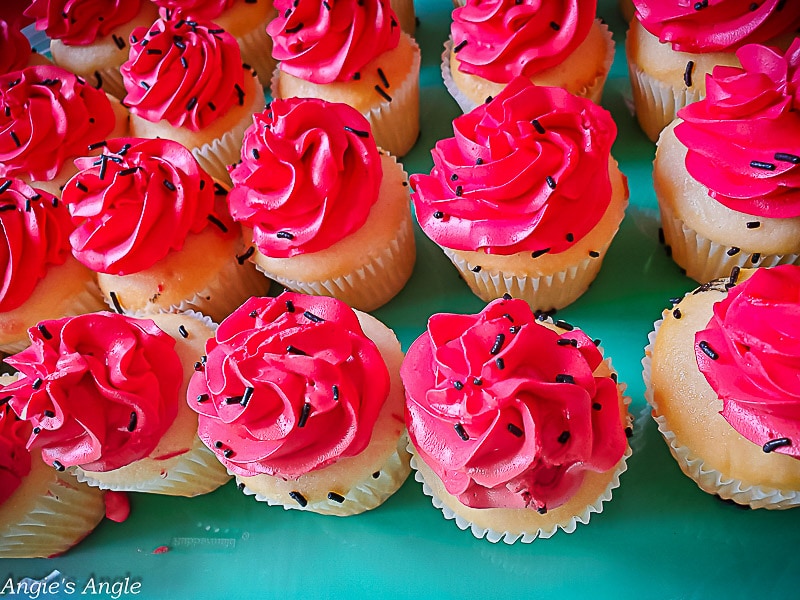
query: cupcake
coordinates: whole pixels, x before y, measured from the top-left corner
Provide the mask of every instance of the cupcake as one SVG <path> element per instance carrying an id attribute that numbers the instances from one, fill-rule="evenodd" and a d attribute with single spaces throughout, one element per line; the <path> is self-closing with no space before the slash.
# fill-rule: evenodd
<path id="1" fill-rule="evenodd" d="M 30 424 L 17 418 L 7 405 L 0 405 L 0 558 L 24 558 L 49 557 L 63 553 L 89 534 L 102 519 L 105 511 L 102 491 L 80 483 L 71 475 L 52 468 L 27 450 L 26 444 L 31 434 Z M 5 381 L 14 378 L 9 376 L 2 376 Z"/>
<path id="2" fill-rule="evenodd" d="M 46 58 L 32 49 L 28 40 L 18 27 L 0 18 L 0 75 L 30 66 L 45 64 L 50 64 Z"/>
<path id="3" fill-rule="evenodd" d="M 176 142 L 162 139 L 117 138 L 105 142 L 102 156 L 77 159 L 76 164 L 80 171 L 64 187 L 63 201 L 69 207 L 75 229 L 70 238 L 73 254 L 78 261 L 96 273 L 99 286 L 109 306 L 120 312 L 178 312 L 189 309 L 200 311 L 218 322 L 251 295 L 263 293 L 268 287 L 267 283 L 243 257 L 245 248 L 240 227 L 231 221 L 225 205 L 226 189 L 214 181 L 200 166 L 190 151 Z"/>
<path id="4" fill-rule="evenodd" d="M 565 306 L 579 297 L 596 276 L 607 249 L 622 220 L 628 196 L 627 184 L 610 153 L 617 129 L 608 112 L 587 99 L 577 97 L 560 88 L 537 87 L 525 78 L 517 77 L 491 101 L 454 120 L 455 137 L 438 141 L 432 151 L 434 166 L 430 174 L 411 175 L 412 197 L 419 222 L 425 234 L 441 247 L 476 294 L 487 302 L 506 293 L 525 299 L 533 308 L 545 311 Z"/>
<path id="5" fill-rule="evenodd" d="M 157 8 L 147 0 L 103 0 L 95 2 L 74 2 L 70 0 L 33 0 L 23 14 L 34 19 L 36 30 L 45 31 L 50 40 L 50 52 L 56 64 L 102 88 L 111 95 L 121 99 L 125 94 L 120 73 L 120 66 L 128 57 L 128 39 L 133 28 L 150 25 L 157 15 Z"/>
<path id="6" fill-rule="evenodd" d="M 30 187 L 19 179 L 0 179 L 0 225 L 3 237 L 0 254 L 4 271 L 0 291 L 0 351 L 8 353 L 18 352 L 28 346 L 27 330 L 43 320 L 101 310 L 103 303 L 92 272 L 75 260 L 70 253 L 69 236 L 73 229 L 67 208 L 49 193 Z"/>
<path id="7" fill-rule="evenodd" d="M 800 266 L 784 265 L 770 268 L 734 270 L 728 278 L 713 280 L 685 296 L 675 307 L 664 311 L 651 336 L 643 363 L 647 397 L 660 430 L 683 472 L 695 481 L 702 490 L 753 508 L 786 509 L 800 504 L 800 420 L 798 416 L 800 381 L 800 311 Z"/>
<path id="8" fill-rule="evenodd" d="M 707 98 L 682 109 L 677 120 L 662 133 L 657 150 L 653 174 L 655 190 L 659 203 L 665 241 L 675 261 L 693 278 L 701 283 L 728 274 L 733 266 L 767 266 L 800 262 L 800 90 L 800 38 L 796 40 L 785 54 L 761 45 L 746 45 L 736 52 L 743 67 L 716 67 L 707 82 Z"/>
<path id="9" fill-rule="evenodd" d="M 465 5 L 454 10 L 450 37 L 442 57 L 442 73 L 445 85 L 463 111 L 467 112 L 498 94 L 514 77 L 523 76 L 538 85 L 564 88 L 576 95 L 587 97 L 598 103 L 614 56 L 614 42 L 606 25 L 595 19 L 597 5 L 596 0 L 560 0 L 543 3 L 537 0 L 468 0 Z"/>
<path id="10" fill-rule="evenodd" d="M 131 134 L 135 137 L 172 139 L 189 148 L 206 171 L 219 180 L 227 180 L 226 166 L 237 160 L 244 131 L 250 122 L 251 115 L 263 109 L 265 102 L 262 89 L 251 67 L 242 63 L 240 51 L 234 37 L 211 22 L 169 18 L 165 15 L 150 26 L 137 28 L 131 35 L 130 59 L 121 66 L 126 93 L 124 101 L 131 111 Z"/>
<path id="11" fill-rule="evenodd" d="M 637 120 L 648 137 L 655 142 L 661 130 L 674 119 L 679 109 L 704 97 L 706 92 L 706 77 L 717 65 L 738 66 L 735 51 L 744 44 L 759 43 L 788 47 L 800 26 L 800 3 L 771 0 L 759 3 L 736 0 L 720 0 L 712 2 L 665 2 L 657 0 L 634 0 L 636 16 L 631 23 L 626 40 L 626 51 Z"/>
<path id="12" fill-rule="evenodd" d="M 198 435 L 233 475 L 245 493 L 273 505 L 340 516 L 356 514 L 377 507 L 400 487 L 409 473 L 407 439 L 403 419 L 403 392 L 399 377 L 402 354 L 399 343 L 390 329 L 369 315 L 353 310 L 339 300 L 286 292 L 275 298 L 251 298 L 221 323 L 215 335 L 206 345 L 207 359 L 203 368 L 193 375 L 188 390 L 188 404 L 199 413 Z"/>
<path id="13" fill-rule="evenodd" d="M 253 116 L 253 124 L 246 133 L 242 149 L 242 162 L 230 171 L 234 186 L 228 197 L 230 211 L 234 219 L 243 223 L 245 239 L 254 241 L 249 256 L 265 274 L 290 289 L 316 295 L 333 296 L 360 310 L 372 310 L 387 302 L 399 292 L 411 275 L 415 258 L 415 247 L 406 174 L 393 157 L 377 148 L 366 119 L 350 106 L 313 99 L 275 100 L 265 112 Z"/>
<path id="14" fill-rule="evenodd" d="M 397 19 L 386 0 L 363 2 L 356 0 L 338 0 L 330 4 L 325 0 L 276 0 L 275 5 L 280 15 L 266 28 L 273 40 L 273 55 L 279 62 L 272 84 L 272 98 L 309 97 L 352 105 L 368 119 L 377 145 L 396 156 L 404 156 L 411 148 L 419 136 L 419 85 L 420 51 L 413 39 L 400 31 Z"/>
<path id="15" fill-rule="evenodd" d="M 87 84 L 84 80 L 55 65 L 42 65 L 0 75 L 0 177 L 14 177 L 19 178 L 60 198 L 62 185 L 77 171 L 72 163 L 74 158 L 96 149 L 94 144 L 107 138 L 126 135 L 128 130 L 128 113 L 119 102 Z"/>
<path id="16" fill-rule="evenodd" d="M 34 428 L 27 447 L 40 451 L 44 463 L 58 471 L 71 470 L 79 480 L 104 489 L 190 496 L 210 492 L 229 479 L 226 473 L 197 437 L 197 417 L 184 402 L 186 387 L 208 337 L 214 335 L 210 322 L 197 314 L 161 314 L 144 320 L 105 311 L 43 322 L 29 330 L 32 346 L 5 361 L 21 373 L 19 380 L 3 388 L 11 409 Z"/>
<path id="17" fill-rule="evenodd" d="M 428 321 L 427 331 L 411 344 L 400 371 L 406 394 L 406 420 L 413 453 L 412 464 L 425 491 L 448 520 L 453 518 L 461 529 L 470 528 L 475 537 L 509 543 L 551 537 L 559 528 L 571 533 L 578 523 L 587 523 L 592 512 L 601 512 L 624 471 L 630 451 L 625 434 L 631 422 L 627 409 L 627 400 L 608 359 L 604 362 L 601 350 L 582 331 L 562 321 L 537 320 L 526 302 L 511 298 L 492 301 L 477 315 L 435 314 Z"/>

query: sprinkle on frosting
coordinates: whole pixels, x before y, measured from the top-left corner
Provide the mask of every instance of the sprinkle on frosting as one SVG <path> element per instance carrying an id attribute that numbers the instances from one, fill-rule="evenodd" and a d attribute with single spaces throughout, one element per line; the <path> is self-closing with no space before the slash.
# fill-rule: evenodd
<path id="1" fill-rule="evenodd" d="M 0 507 L 18 488 L 31 469 L 31 455 L 25 446 L 31 434 L 30 424 L 18 418 L 11 410 L 7 404 L 3 403 L 0 406 Z"/>
<path id="2" fill-rule="evenodd" d="M 36 30 L 45 31 L 49 38 L 59 40 L 66 45 L 75 46 L 83 46 L 91 44 L 98 39 L 109 35 L 117 28 L 133 20 L 140 11 L 142 4 L 145 0 L 33 0 L 23 14 L 36 20 Z M 122 45 L 116 44 L 120 50 L 126 46 Z"/>

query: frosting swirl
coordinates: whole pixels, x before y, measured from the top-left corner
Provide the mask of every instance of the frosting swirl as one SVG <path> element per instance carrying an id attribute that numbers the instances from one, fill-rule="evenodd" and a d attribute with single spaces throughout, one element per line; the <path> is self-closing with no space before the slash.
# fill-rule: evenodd
<path id="1" fill-rule="evenodd" d="M 36 30 L 44 30 L 51 39 L 57 39 L 68 45 L 89 45 L 99 38 L 109 35 L 118 27 L 131 21 L 139 13 L 143 0 L 33 0 L 24 12 L 26 16 L 36 19 Z"/>
<path id="2" fill-rule="evenodd" d="M 31 455 L 25 446 L 31 431 L 31 427 L 27 422 L 19 420 L 15 414 L 6 406 L 0 406 L 0 507 L 12 495 L 21 484 L 23 479 L 31 472 Z"/>
<path id="3" fill-rule="evenodd" d="M 389 373 L 377 348 L 363 333 L 354 311 L 337 299 L 285 292 L 276 298 L 251 298 L 221 323 L 215 337 L 206 342 L 207 360 L 205 368 L 192 376 L 187 393 L 190 406 L 199 413 L 199 436 L 229 470 L 243 476 L 266 474 L 292 479 L 361 452 L 369 442 L 375 422 L 389 391 Z"/>
<path id="4" fill-rule="evenodd" d="M 367 2 L 356 0 L 275 0 L 274 4 L 279 14 L 266 28 L 273 41 L 273 57 L 279 61 L 281 70 L 302 79 L 319 84 L 351 80 L 367 64 L 381 54 L 396 47 L 399 41 L 400 29 L 396 16 L 388 0 L 374 0 Z"/>
<path id="5" fill-rule="evenodd" d="M 476 75 L 497 83 L 506 83 L 518 75 L 529 78 L 560 63 L 579 46 L 589 33 L 596 11 L 596 0 L 579 0 L 560 0 L 544 2 L 537 0 L 468 0 L 465 6 L 454 9 L 451 33 L 454 48 L 458 48 L 459 71 Z"/>
<path id="6" fill-rule="evenodd" d="M 121 275 L 139 272 L 152 266 L 171 252 L 180 250 L 189 234 L 199 232 L 210 224 L 209 215 L 231 224 L 221 200 L 215 207 L 215 184 L 187 148 L 174 141 L 161 139 L 117 138 L 108 141 L 101 156 L 81 158 L 74 161 L 81 171 L 68 182 L 63 191 L 63 202 L 69 206 L 75 228 L 70 237 L 73 255 L 93 271 Z"/>
<path id="7" fill-rule="evenodd" d="M 663 43 L 670 43 L 674 50 L 692 53 L 703 53 L 734 50 L 743 44 L 764 42 L 780 35 L 792 32 L 800 25 L 800 3 L 783 0 L 765 0 L 756 3 L 749 0 L 716 0 L 712 2 L 665 2 L 661 0 L 634 0 L 637 17 L 643 26 Z"/>
<path id="8" fill-rule="evenodd" d="M 89 471 L 107 471 L 121 467 L 144 457 L 153 450 L 177 414 L 179 389 L 183 379 L 181 362 L 174 348 L 175 340 L 161 330 L 150 320 L 138 319 L 115 313 L 103 312 L 46 321 L 29 330 L 32 346 L 5 360 L 22 373 L 21 378 L 4 389 L 12 409 L 35 428 L 27 448 L 41 448 L 43 460 L 57 468 L 77 465 Z"/>
<path id="9" fill-rule="evenodd" d="M 705 99 L 681 109 L 678 114 L 682 120 L 675 128 L 675 135 L 688 149 L 685 164 L 690 175 L 709 189 L 709 195 L 728 208 L 743 213 L 766 217 L 787 218 L 800 216 L 800 38 L 797 38 L 785 54 L 761 45 L 746 45 L 736 52 L 743 67 L 716 67 L 707 80 L 707 94 Z"/>
<path id="10" fill-rule="evenodd" d="M 608 471 L 622 458 L 627 444 L 620 417 L 618 389 L 614 379 L 592 374 L 604 360 L 594 343 L 578 328 L 560 333 L 537 322 L 527 303 L 520 299 L 491 301 L 478 315 L 435 314 L 428 320 L 428 330 L 411 345 L 400 372 L 406 391 L 406 419 L 411 440 L 426 464 L 439 476 L 448 492 L 472 508 L 534 508 L 542 511 L 565 503 L 579 487 L 586 471 Z"/>
<path id="11" fill-rule="evenodd" d="M 127 94 L 124 101 L 132 113 L 152 122 L 167 121 L 174 127 L 184 127 L 194 131 L 201 130 L 227 113 L 228 109 L 245 104 L 244 69 L 238 44 L 232 36 L 211 22 L 160 18 L 150 28 L 138 27 L 132 33 L 129 59 L 120 67 Z"/>
<path id="12" fill-rule="evenodd" d="M 194 18 L 212 21 L 221 15 L 235 4 L 237 0 L 152 0 L 159 8 L 179 11 L 185 16 L 189 15 Z"/>
<path id="13" fill-rule="evenodd" d="M 697 332 L 695 339 L 695 353 L 699 369 L 723 403 L 722 415 L 736 431 L 749 440 L 769 450 L 800 458 L 800 268 L 791 264 L 769 268 L 758 269 L 747 279 L 729 290 L 726 297 L 713 306 L 713 316 L 704 330 Z"/>
<path id="14" fill-rule="evenodd" d="M 432 151 L 434 166 L 430 175 L 416 174 L 411 176 L 412 196 L 418 220 L 425 233 L 439 245 L 456 250 L 483 250 L 488 254 L 513 254 L 525 251 L 558 253 L 567 249 L 591 230 L 605 212 L 612 196 L 608 165 L 611 146 L 616 135 L 616 127 L 608 112 L 588 100 L 574 96 L 562 89 L 535 86 L 527 79 L 518 76 L 491 101 L 453 120 L 455 137 L 438 141 Z"/>
<path id="15" fill-rule="evenodd" d="M 242 162 L 229 171 L 234 185 L 228 197 L 230 211 L 234 219 L 253 229 L 254 242 L 261 253 L 273 257 L 286 257 L 326 249 L 362 226 L 378 196 L 382 174 L 379 155 L 367 120 L 355 109 L 347 105 L 312 99 L 273 100 L 269 108 L 253 117 L 254 124 L 245 132 L 242 150 Z"/>
<path id="16" fill-rule="evenodd" d="M 0 176 L 13 176 L 45 181 L 53 179 L 65 163 L 86 151 L 87 146 L 104 139 L 115 127 L 116 119 L 111 103 L 103 91 L 94 88 L 73 74 L 57 66 L 41 65 L 27 68 L 0 76 Z"/>
<path id="17" fill-rule="evenodd" d="M 27 66 L 31 57 L 32 50 L 29 42 L 20 29 L 0 18 L 0 73 L 6 73 L 21 69 Z"/>
<path id="18" fill-rule="evenodd" d="M 73 229 L 67 209 L 50 194 L 42 190 L 37 190 L 16 179 L 0 180 L 0 224 L 3 234 L 3 243 L 0 247 L 0 264 L 4 268 L 0 292 L 0 313 L 17 308 L 27 300 L 40 280 L 44 278 L 50 266 L 63 264 L 69 256 L 69 236 Z"/>

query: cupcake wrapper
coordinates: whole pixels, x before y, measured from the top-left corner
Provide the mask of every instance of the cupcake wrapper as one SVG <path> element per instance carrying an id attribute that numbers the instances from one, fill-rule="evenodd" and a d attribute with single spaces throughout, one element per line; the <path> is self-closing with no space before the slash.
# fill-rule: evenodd
<path id="1" fill-rule="evenodd" d="M 270 85 L 270 78 L 276 66 L 276 62 L 272 57 L 272 39 L 266 32 L 266 27 L 273 17 L 269 17 L 246 34 L 240 37 L 236 38 L 240 48 L 243 62 L 249 64 L 256 72 L 261 86 L 266 87 Z"/>
<path id="2" fill-rule="evenodd" d="M 661 205 L 661 221 L 666 245 L 670 247 L 672 259 L 686 271 L 687 275 L 701 284 L 716 278 L 729 276 L 733 267 L 747 268 L 760 267 L 770 267 L 782 264 L 800 264 L 800 254 L 759 254 L 754 262 L 754 254 L 740 250 L 733 255 L 729 255 L 730 246 L 722 245 L 702 236 L 679 219 L 675 217 L 667 207 Z"/>
<path id="3" fill-rule="evenodd" d="M 452 39 L 450 36 L 444 43 L 444 49 L 441 56 L 441 72 L 443 82 L 448 92 L 453 98 L 461 109 L 463 113 L 469 112 L 478 105 L 467 97 L 456 85 L 452 76 L 450 61 L 450 57 L 452 46 Z"/>
<path id="4" fill-rule="evenodd" d="M 237 481 L 244 494 L 255 497 L 256 501 L 265 502 L 272 506 L 282 506 L 287 510 L 292 509 L 301 510 L 336 516 L 348 516 L 361 513 L 376 508 L 399 489 L 410 473 L 408 454 L 406 449 L 409 444 L 407 435 L 404 431 L 398 440 L 396 451 L 392 454 L 382 466 L 379 477 L 375 478 L 371 474 L 349 490 L 344 496 L 346 500 L 341 503 L 328 499 L 301 506 L 295 503 L 288 505 L 250 490 L 238 476 Z"/>
<path id="5" fill-rule="evenodd" d="M 652 409 L 652 415 L 674 458 L 685 475 L 690 478 L 704 491 L 752 508 L 787 509 L 800 505 L 800 491 L 783 491 L 768 487 L 744 485 L 740 480 L 733 479 L 706 465 L 703 459 L 693 454 L 688 447 L 681 445 L 664 417 L 658 413 L 658 407 L 655 402 L 652 386 L 652 355 L 657 332 L 664 320 L 660 319 L 654 323 L 654 329 L 648 335 L 648 343 L 642 363 L 645 388 L 645 398 Z"/>

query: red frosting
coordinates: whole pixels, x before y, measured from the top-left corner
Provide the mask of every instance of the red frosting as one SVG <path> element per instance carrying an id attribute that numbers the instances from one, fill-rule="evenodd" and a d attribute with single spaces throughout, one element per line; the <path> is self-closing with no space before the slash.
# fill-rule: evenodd
<path id="1" fill-rule="evenodd" d="M 175 11 L 179 11 L 185 16 L 205 20 L 214 20 L 235 4 L 238 0 L 152 0 L 158 7 Z"/>
<path id="2" fill-rule="evenodd" d="M 6 73 L 24 68 L 28 65 L 32 52 L 30 44 L 27 39 L 18 28 L 4 20 L 0 19 L 0 73 Z"/>
<path id="3" fill-rule="evenodd" d="M 491 301 L 478 315 L 435 314 L 428 320 L 428 330 L 410 346 L 400 372 L 406 391 L 406 419 L 410 437 L 421 458 L 440 477 L 449 493 L 457 497 L 461 503 L 474 508 L 532 508 L 544 511 L 565 503 L 582 483 L 586 471 L 604 472 L 614 467 L 624 454 L 627 442 L 621 423 L 617 383 L 611 378 L 592 375 L 604 359 L 594 343 L 577 328 L 559 334 L 537 322 L 527 303 L 520 299 Z"/>
<path id="4" fill-rule="evenodd" d="M 5 405 L 1 405 L 0 410 L 0 507 L 12 495 L 21 484 L 24 477 L 28 475 L 31 469 L 31 455 L 26 446 L 26 442 L 31 432 L 31 426 L 27 422 L 19 420 L 13 412 Z"/>
<path id="5" fill-rule="evenodd" d="M 238 44 L 234 37 L 209 21 L 189 22 L 174 15 L 172 19 L 160 18 L 150 28 L 139 27 L 132 32 L 129 60 L 122 65 L 121 72 L 127 94 L 124 101 L 132 113 L 152 122 L 167 121 L 174 127 L 184 127 L 194 131 L 202 129 L 227 113 L 231 107 L 245 104 L 244 69 Z"/>
<path id="6" fill-rule="evenodd" d="M 363 333 L 354 311 L 340 300 L 285 292 L 276 298 L 251 298 L 221 323 L 215 337 L 208 341 L 206 367 L 192 376 L 187 393 L 190 406 L 199 413 L 199 436 L 229 470 L 243 476 L 266 474 L 292 479 L 361 452 L 369 442 L 375 422 L 389 391 L 389 373 L 377 348 Z"/>
<path id="7" fill-rule="evenodd" d="M 689 174 L 709 189 L 709 195 L 727 207 L 742 213 L 766 217 L 787 218 L 800 216 L 800 37 L 793 42 L 785 55 L 764 46 L 748 44 L 736 53 L 743 67 L 716 67 L 707 80 L 707 94 L 705 99 L 683 108 L 678 114 L 683 121 L 676 126 L 675 134 L 688 149 L 686 165 Z"/>
<path id="8" fill-rule="evenodd" d="M 63 200 L 69 207 L 76 228 L 70 237 L 73 253 L 79 261 L 94 271 L 119 275 L 135 273 L 149 268 L 173 251 L 181 250 L 188 234 L 199 232 L 211 224 L 210 215 L 221 221 L 227 231 L 231 222 L 222 202 L 215 202 L 217 188 L 212 179 L 200 166 L 190 151 L 177 142 L 161 139 L 118 138 L 108 141 L 102 156 L 82 158 L 75 161 L 81 171 L 68 182 L 63 191 Z"/>
<path id="9" fill-rule="evenodd" d="M 752 276 L 730 290 L 725 298 L 714 305 L 713 316 L 704 330 L 697 332 L 695 339 L 695 353 L 700 371 L 723 402 L 722 416 L 744 437 L 768 450 L 800 458 L 800 267 L 791 265 L 756 270 Z"/>
<path id="10" fill-rule="evenodd" d="M 15 176 L 44 181 L 52 179 L 69 160 L 86 152 L 87 146 L 104 139 L 115 127 L 116 119 L 111 103 L 103 91 L 93 88 L 80 78 L 57 66 L 43 65 L 30 67 L 0 76 L 0 176 Z"/>
<path id="11" fill-rule="evenodd" d="M 269 108 L 253 117 L 254 123 L 245 133 L 241 163 L 230 170 L 234 186 L 228 197 L 232 217 L 253 229 L 254 241 L 260 252 L 270 257 L 286 257 L 325 249 L 361 227 L 377 199 L 382 175 L 380 159 L 368 122 L 356 109 L 344 104 L 330 103 L 317 99 L 291 99 L 273 101 Z"/>
<path id="12" fill-rule="evenodd" d="M 434 166 L 430 175 L 411 175 L 412 195 L 418 220 L 426 234 L 439 245 L 458 250 L 484 250 L 489 254 L 513 254 L 525 251 L 536 252 L 544 250 L 554 253 L 566 250 L 595 226 L 607 209 L 611 196 L 609 165 L 610 149 L 616 135 L 616 127 L 608 112 L 587 99 L 576 97 L 562 89 L 534 86 L 528 79 L 517 77 L 491 101 L 456 119 L 453 123 L 455 137 L 438 141 L 432 151 Z"/>
<path id="13" fill-rule="evenodd" d="M 45 31 L 50 39 L 57 39 L 68 45 L 90 45 L 97 39 L 108 35 L 118 27 L 131 21 L 139 12 L 143 0 L 33 0 L 23 14 L 36 20 L 36 29 Z"/>
<path id="14" fill-rule="evenodd" d="M 762 0 L 755 2 L 748 0 L 717 0 L 698 2 L 691 0 L 678 2 L 659 0 L 634 0 L 637 12 L 637 17 L 644 27 L 663 42 L 671 44 L 674 50 L 683 52 L 700 53 L 723 51 L 729 52 L 746 43 L 764 42 L 778 36 L 792 32 L 800 26 L 800 4 L 795 0 Z"/>
<path id="15" fill-rule="evenodd" d="M 0 224 L 3 234 L 3 243 L 0 247 L 0 264 L 4 269 L 0 292 L 0 312 L 10 311 L 22 305 L 29 297 L 40 280 L 44 278 L 50 266 L 63 264 L 69 255 L 69 236 L 73 228 L 66 207 L 50 194 L 44 191 L 35 189 L 17 179 L 0 179 Z"/>
<path id="16" fill-rule="evenodd" d="M 285 72 L 311 82 L 320 84 L 352 80 L 364 66 L 381 54 L 396 47 L 399 41 L 400 27 L 388 0 L 280 0 L 275 0 L 274 4 L 279 14 L 266 28 L 273 41 L 273 57 L 280 62 L 280 68 Z"/>
<path id="17" fill-rule="evenodd" d="M 588 34 L 595 17 L 596 0 L 550 0 L 468 0 L 466 5 L 454 10 L 451 31 L 454 48 L 458 48 L 459 70 L 465 73 L 476 75 L 497 83 L 506 83 L 518 75 L 529 77 L 559 64 L 581 44 Z"/>
<path id="18" fill-rule="evenodd" d="M 89 471 L 107 471 L 122 467 L 146 456 L 155 448 L 177 414 L 179 389 L 183 380 L 182 365 L 174 348 L 175 340 L 158 328 L 151 320 L 137 319 L 120 314 L 103 312 L 45 321 L 28 331 L 33 345 L 5 361 L 22 373 L 21 378 L 4 389 L 12 409 L 34 427 L 27 448 L 41 448 L 43 460 L 59 468 L 78 465 Z"/>

